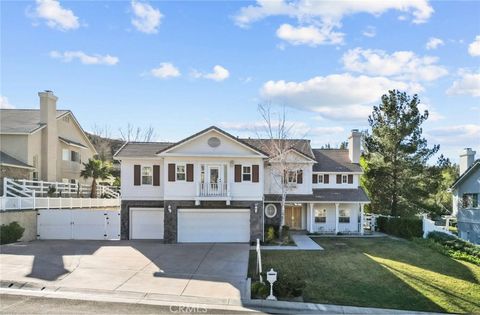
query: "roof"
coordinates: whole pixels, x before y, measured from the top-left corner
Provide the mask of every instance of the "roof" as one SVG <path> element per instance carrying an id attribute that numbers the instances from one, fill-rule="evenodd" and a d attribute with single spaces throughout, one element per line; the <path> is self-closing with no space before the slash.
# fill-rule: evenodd
<path id="1" fill-rule="evenodd" d="M 360 188 L 354 189 L 313 189 L 313 194 L 287 194 L 286 201 L 291 202 L 358 202 L 366 203 L 370 201 L 368 197 L 363 189 L 359 187 Z M 281 201 L 281 194 L 266 194 L 264 198 L 265 202 L 277 202 Z"/>
<path id="2" fill-rule="evenodd" d="M 127 142 L 114 154 L 114 158 L 122 158 L 145 157 L 157 157 L 156 153 L 159 151 L 171 146 L 173 142 Z"/>
<path id="3" fill-rule="evenodd" d="M 267 146 L 269 146 L 272 141 L 282 141 L 279 143 L 283 144 L 284 148 L 288 149 L 292 149 L 306 156 L 311 159 L 315 159 L 310 144 L 310 140 L 302 139 L 287 139 L 283 140 L 261 139 L 257 139 L 245 138 L 241 140 L 258 149 L 264 151 L 268 151 Z"/>
<path id="4" fill-rule="evenodd" d="M 268 155 L 260 149 L 246 142 L 245 139 L 241 139 L 232 135 L 229 133 L 215 126 L 211 126 L 194 134 L 178 142 L 174 143 L 173 143 L 169 146 L 158 151 L 157 154 L 161 153 L 179 145 L 197 137 L 209 131 L 214 130 L 231 139 L 238 142 L 263 155 Z"/>
<path id="5" fill-rule="evenodd" d="M 472 174 L 474 169 L 478 166 L 480 166 L 480 159 L 477 159 L 460 177 L 452 184 L 451 189 L 455 188 L 461 182 L 471 174 Z"/>
<path id="6" fill-rule="evenodd" d="M 66 143 L 67 144 L 80 147 L 84 148 L 88 148 L 82 144 L 78 142 L 72 141 L 74 140 L 67 139 L 63 137 L 58 137 L 59 139 L 60 140 Z"/>
<path id="7" fill-rule="evenodd" d="M 355 163 L 351 163 L 348 149 L 312 149 L 313 153 L 317 162 L 313 167 L 313 172 L 362 172 L 362 169 L 360 165 Z"/>
<path id="8" fill-rule="evenodd" d="M 33 168 L 31 169 L 35 168 L 29 165 L 1 151 L 0 152 L 0 164 L 1 164 L 19 167 L 22 168 Z"/>
<path id="9" fill-rule="evenodd" d="M 45 124 L 40 123 L 40 109 L 0 109 L 0 133 L 31 133 L 44 126 Z M 57 118 L 69 112 L 69 110 L 57 110 Z"/>

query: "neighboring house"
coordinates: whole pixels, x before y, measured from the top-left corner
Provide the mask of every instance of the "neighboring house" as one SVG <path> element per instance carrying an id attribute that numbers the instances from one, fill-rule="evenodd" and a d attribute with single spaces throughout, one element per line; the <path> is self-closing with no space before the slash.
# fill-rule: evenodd
<path id="1" fill-rule="evenodd" d="M 473 243 L 480 244 L 480 206 L 479 202 L 480 188 L 480 159 L 475 160 L 475 152 L 470 148 L 465 148 L 460 156 L 460 176 L 451 187 L 453 196 L 453 215 L 457 216 L 458 233 L 460 237 Z"/>
<path id="2" fill-rule="evenodd" d="M 273 182 L 278 180 L 272 173 L 272 165 L 276 159 L 267 155 L 262 148 L 266 140 L 242 139 L 235 137 L 216 127 L 210 127 L 177 143 L 147 143 L 127 142 L 113 157 L 121 162 L 121 190 L 122 198 L 121 221 L 121 239 L 164 239 L 166 243 L 187 242 L 247 242 L 263 238 L 266 225 L 282 226 L 279 187 L 275 187 Z M 353 131 L 349 141 L 349 150 L 323 149 L 312 149 L 308 140 L 291 141 L 291 154 L 298 168 L 294 174 L 288 174 L 289 190 L 283 223 L 294 229 L 316 232 L 328 232 L 363 233 L 360 216 L 364 205 L 369 202 L 365 193 L 359 186 L 359 178 L 362 173 L 359 163 L 360 153 L 360 132 Z"/>
<path id="3" fill-rule="evenodd" d="M 83 168 L 81 164 L 96 154 L 95 149 L 71 111 L 67 110 L 56 110 L 57 97 L 50 91 L 38 92 L 40 99 L 40 109 L 0 109 L 0 161 L 1 169 L 0 178 L 3 185 L 3 178 L 40 180 L 52 182 L 78 182 L 80 178 L 80 172 Z"/>

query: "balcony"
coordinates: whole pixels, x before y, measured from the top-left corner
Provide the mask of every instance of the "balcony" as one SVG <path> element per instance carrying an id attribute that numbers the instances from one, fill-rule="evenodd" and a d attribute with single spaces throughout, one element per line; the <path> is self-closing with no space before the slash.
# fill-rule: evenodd
<path id="1" fill-rule="evenodd" d="M 230 185 L 227 183 L 197 183 L 197 195 L 195 199 L 198 206 L 201 200 L 225 200 L 229 206 L 230 202 Z"/>

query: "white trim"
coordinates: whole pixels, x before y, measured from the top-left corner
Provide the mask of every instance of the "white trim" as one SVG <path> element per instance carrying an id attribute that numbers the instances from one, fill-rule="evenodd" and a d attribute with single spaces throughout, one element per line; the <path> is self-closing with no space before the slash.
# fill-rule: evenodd
<path id="1" fill-rule="evenodd" d="M 186 165 L 192 163 L 185 163 L 181 162 L 183 163 L 175 163 L 175 181 L 184 182 L 186 182 L 187 176 L 187 169 Z M 178 170 L 178 166 L 183 166 L 184 168 L 184 173 L 183 171 L 184 177 L 184 179 L 178 179 L 178 174 L 179 174 Z"/>
<path id="2" fill-rule="evenodd" d="M 187 153 L 189 154 L 177 153 L 165 153 L 165 155 L 162 151 L 162 153 L 156 155 L 159 157 L 210 157 L 219 157 L 240 158 L 256 158 L 254 159 L 262 158 L 266 158 L 266 156 L 245 155 L 241 155 L 221 154 L 195 154 Z"/>
<path id="3" fill-rule="evenodd" d="M 240 178 L 242 179 L 241 182 L 253 182 L 253 169 L 252 164 L 241 164 L 242 171 L 241 174 L 242 177 Z M 245 167 L 249 167 L 250 169 L 250 173 L 244 173 L 243 168 Z M 243 176 L 245 175 L 243 174 L 248 174 L 250 175 L 250 179 L 248 180 L 244 180 Z"/>
<path id="4" fill-rule="evenodd" d="M 250 213 L 250 209 L 238 208 L 227 208 L 223 209 L 203 208 L 180 208 L 179 207 L 178 212 L 191 212 L 195 213 L 204 212 L 219 212 L 223 213 L 240 212 L 246 212 Z"/>
<path id="5" fill-rule="evenodd" d="M 214 132 L 235 142 L 247 149 L 258 154 L 260 156 L 256 156 L 254 157 L 259 157 L 268 158 L 265 155 L 249 146 L 246 145 L 239 141 L 234 138 L 236 137 L 230 137 L 212 128 L 208 128 L 203 132 L 183 142 L 181 142 L 182 140 L 179 141 L 180 143 L 175 144 L 166 150 L 157 154 L 157 156 L 184 156 L 181 154 L 168 154 L 168 152 L 174 149 L 184 145 L 210 132 Z M 198 156 L 196 155 L 188 154 L 188 156 Z M 200 156 L 206 156 L 204 155 L 197 155 Z M 221 155 L 214 155 L 217 156 L 223 156 Z"/>
<path id="6" fill-rule="evenodd" d="M 271 219 L 272 218 L 274 218 L 277 214 L 277 210 L 278 212 L 276 205 L 272 203 L 270 203 L 266 205 L 264 211 L 265 209 L 265 216 Z M 274 207 L 274 211 L 273 215 L 268 215 L 267 212 L 267 208 L 270 206 Z"/>
<path id="7" fill-rule="evenodd" d="M 14 167 L 16 168 L 33 169 L 37 169 L 34 167 L 26 166 L 22 166 L 6 163 L 0 162 L 0 166 Z"/>

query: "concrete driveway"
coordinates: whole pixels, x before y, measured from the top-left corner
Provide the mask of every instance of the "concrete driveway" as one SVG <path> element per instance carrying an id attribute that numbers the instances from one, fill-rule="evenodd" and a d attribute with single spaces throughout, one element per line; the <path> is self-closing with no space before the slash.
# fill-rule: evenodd
<path id="1" fill-rule="evenodd" d="M 249 244 L 160 244 L 154 241 L 35 241 L 33 242 L 4 245 L 0 246 L 0 280 L 35 283 L 50 286 L 81 289 L 104 290 L 113 290 L 211 298 L 239 299 L 244 295 L 248 268 Z"/>

